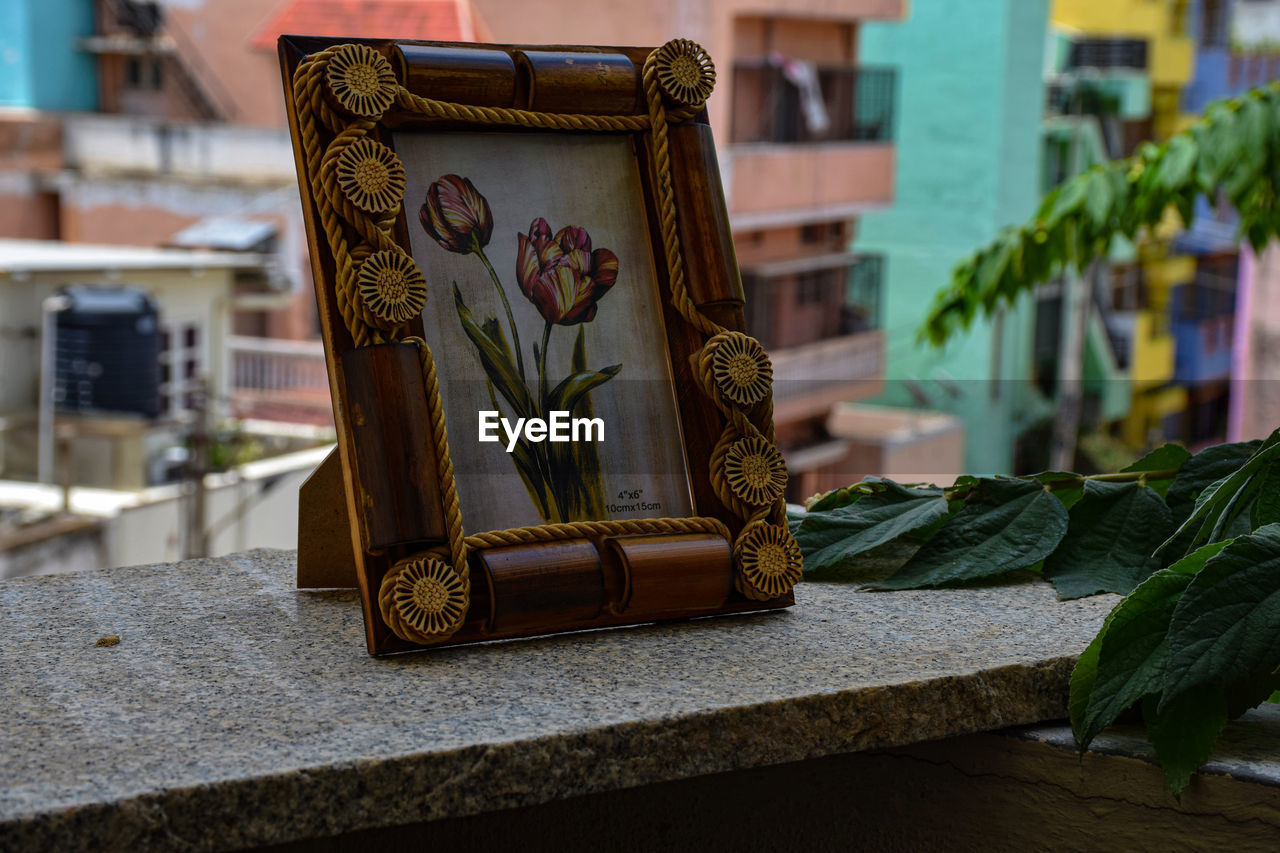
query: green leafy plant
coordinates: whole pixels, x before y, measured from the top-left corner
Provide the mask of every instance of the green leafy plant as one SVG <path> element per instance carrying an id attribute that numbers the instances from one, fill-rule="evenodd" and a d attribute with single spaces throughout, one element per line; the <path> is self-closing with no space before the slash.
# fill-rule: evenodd
<path id="1" fill-rule="evenodd" d="M 1193 126 L 1160 145 L 1145 143 L 1133 157 L 1100 164 L 1072 177 L 1047 194 L 1032 222 L 1004 229 L 992 243 L 956 264 L 950 284 L 937 294 L 920 334 L 938 345 L 958 331 L 968 328 L 980 311 L 987 316 L 1003 305 L 1009 305 L 1068 265 L 1083 271 L 1091 261 L 1105 257 L 1118 236 L 1132 240 L 1144 229 L 1152 229 L 1164 222 L 1168 209 L 1175 209 L 1185 225 L 1191 222 L 1196 199 L 1202 195 L 1216 204 L 1219 189 L 1240 214 L 1242 233 L 1257 250 L 1280 232 L 1280 206 L 1276 205 L 1280 181 L 1280 84 L 1280 80 L 1237 97 L 1213 103 Z"/>
<path id="2" fill-rule="evenodd" d="M 1214 446 L 1193 456 L 1177 445 L 1164 445 L 1118 473 L 1088 476 L 1052 471 L 1023 477 L 961 477 L 949 489 L 873 478 L 816 497 L 790 523 L 804 554 L 807 580 L 861 580 L 866 555 L 897 543 L 898 561 L 892 573 L 869 584 L 880 590 L 919 589 L 993 580 L 1017 571 L 1040 572 L 1065 600 L 1107 591 L 1124 595 L 1078 662 L 1071 681 L 1070 714 L 1073 730 L 1082 749 L 1126 710 L 1139 708 L 1172 790 L 1179 794 L 1208 754 L 1226 721 L 1265 701 L 1280 684 L 1280 432 L 1265 440 Z"/>

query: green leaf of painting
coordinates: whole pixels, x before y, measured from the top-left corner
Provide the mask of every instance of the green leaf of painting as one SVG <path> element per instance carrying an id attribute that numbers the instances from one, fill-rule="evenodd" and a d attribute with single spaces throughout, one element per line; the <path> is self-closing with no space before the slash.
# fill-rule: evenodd
<path id="1" fill-rule="evenodd" d="M 1160 566 L 1150 554 L 1171 534 L 1173 523 L 1171 512 L 1159 495 L 1138 483 L 1087 481 L 1084 487 L 1084 497 L 1070 510 L 1068 530 L 1060 545 L 1045 561 L 1044 575 L 1054 584 L 1060 599 L 1072 599 L 1103 592 L 1127 594 Z"/>
<path id="2" fill-rule="evenodd" d="M 1203 684 L 1241 681 L 1280 669 L 1280 524 L 1272 524 L 1233 541 L 1196 576 L 1173 615 L 1167 671 L 1164 678 L 1162 703 L 1167 703 L 1192 688 Z"/>
<path id="3" fill-rule="evenodd" d="M 1179 471 L 1192 456 L 1185 448 L 1175 444 L 1166 444 L 1148 453 L 1140 459 L 1122 470 L 1122 473 L 1161 471 Z M 1171 487 L 1174 477 L 1160 479 L 1148 479 L 1146 484 L 1164 498 Z"/>
<path id="4" fill-rule="evenodd" d="M 796 538 L 804 556 L 805 577 L 810 580 L 841 580 L 851 567 L 853 558 L 910 532 L 927 526 L 948 514 L 948 505 L 941 488 L 910 488 L 886 481 L 884 490 L 864 496 L 855 503 L 828 512 L 808 512 L 796 531 Z"/>
<path id="5" fill-rule="evenodd" d="M 596 387 L 610 380 L 622 370 L 622 364 L 605 367 L 597 371 L 586 371 L 574 374 L 561 381 L 550 393 L 548 398 L 550 410 L 571 411 L 583 396 Z"/>
<path id="6" fill-rule="evenodd" d="M 1123 711 L 1148 694 L 1159 691 L 1163 677 L 1164 660 L 1168 649 L 1168 629 L 1178 600 L 1197 572 L 1225 547 L 1225 543 L 1216 543 L 1197 550 L 1168 568 L 1158 571 L 1142 583 L 1113 609 L 1095 642 L 1098 646 L 1092 664 L 1082 656 L 1086 669 L 1073 678 L 1071 704 L 1084 710 L 1071 711 L 1073 732 L 1081 749 L 1085 749 L 1101 730 L 1112 723 Z M 1088 696 L 1077 695 L 1077 680 L 1081 691 L 1088 684 Z M 1089 667 L 1094 671 L 1090 681 Z"/>
<path id="7" fill-rule="evenodd" d="M 527 388 L 520 378 L 510 350 L 505 345 L 505 338 L 496 341 L 477 323 L 464 301 L 455 282 L 454 289 L 455 306 L 464 331 L 476 349 L 488 379 L 513 408 L 515 416 L 526 418 L 536 416 L 537 412 Z"/>
<path id="8" fill-rule="evenodd" d="M 1143 702 L 1143 714 L 1149 740 L 1154 747 L 1166 779 L 1176 797 L 1184 790 L 1198 767 L 1209 758 L 1214 744 L 1227 722 L 1227 702 L 1221 688 L 1205 685 L 1184 694 L 1173 702 L 1159 708 L 1153 696 Z"/>
<path id="9" fill-rule="evenodd" d="M 1045 484 L 1054 484 L 1051 490 L 1054 496 L 1069 510 L 1083 497 L 1083 487 L 1084 481 L 1082 475 L 1070 472 L 1047 471 L 1031 475 L 1032 479 Z M 1075 483 L 1072 485 L 1059 485 L 1066 483 Z"/>
<path id="10" fill-rule="evenodd" d="M 544 479 L 539 464 L 526 439 L 521 438 L 513 447 L 512 456 L 521 479 L 531 500 L 539 507 L 543 517 L 548 517 L 549 507 Z M 498 412 L 500 418 L 505 416 L 495 394 L 492 382 L 486 378 L 486 388 L 493 410 Z"/>
<path id="11" fill-rule="evenodd" d="M 604 499 L 600 475 L 599 446 L 596 442 L 581 442 L 573 445 L 573 457 L 578 469 L 578 475 L 572 482 L 578 505 L 579 518 L 600 518 L 605 516 Z M 576 374 L 588 371 L 585 335 L 587 324 L 578 325 L 571 360 L 571 371 Z M 583 395 L 571 410 L 574 417 L 590 418 L 594 415 L 590 395 Z"/>
<path id="12" fill-rule="evenodd" d="M 1176 517 L 1184 517 L 1190 514 L 1198 496 L 1205 488 L 1237 470 L 1261 445 L 1261 440 L 1218 445 L 1207 448 L 1184 462 L 1165 497 Z"/>
<path id="13" fill-rule="evenodd" d="M 876 586 L 883 589 L 903 589 L 929 587 L 955 582 L 995 576 L 1030 566 L 1044 559 L 1058 545 L 1067 530 L 1067 510 L 1038 482 L 1012 479 L 982 479 L 964 506 L 894 575 Z"/>

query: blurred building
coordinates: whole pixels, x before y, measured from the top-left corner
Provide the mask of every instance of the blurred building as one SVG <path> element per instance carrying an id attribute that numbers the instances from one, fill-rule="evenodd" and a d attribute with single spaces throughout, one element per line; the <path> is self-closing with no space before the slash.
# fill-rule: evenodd
<path id="1" fill-rule="evenodd" d="M 1244 382 L 1245 375 L 1260 379 L 1268 370 L 1246 367 L 1247 331 L 1265 310 L 1248 313 L 1251 280 L 1266 283 L 1275 265 L 1257 262 L 1248 251 L 1242 264 L 1238 217 L 1227 202 L 1215 205 L 1201 199 L 1189 228 L 1174 214 L 1136 246 L 1121 244 L 1101 270 L 1092 290 L 1118 368 L 1131 379 L 1129 413 L 1121 413 L 1119 394 L 1105 395 L 1105 376 L 1089 376 L 1102 403 L 1093 410 L 1095 420 L 1137 451 L 1171 439 L 1196 447 L 1242 433 L 1245 412 L 1256 409 L 1268 390 L 1265 382 Z M 1269 0 L 1186 0 L 1159 4 L 1148 0 L 1055 0 L 1054 21 L 1060 26 L 1063 66 L 1057 82 L 1056 121 L 1063 131 L 1048 134 L 1049 186 L 1101 157 L 1129 156 L 1145 138 L 1161 142 L 1196 119 L 1215 100 L 1242 93 L 1280 76 L 1280 4 Z M 1260 309 L 1272 287 L 1254 287 Z M 1255 424 L 1249 434 L 1264 434 L 1271 430 Z"/>
<path id="2" fill-rule="evenodd" d="M 914 0 L 903 23 L 865 27 L 860 54 L 864 62 L 898 67 L 901 81 L 895 200 L 891 208 L 862 217 L 854 249 L 885 258 L 883 321 L 887 343 L 886 386 L 877 403 L 946 413 L 964 422 L 965 471 L 1011 472 L 1018 438 L 1047 415 L 1048 404 L 1029 380 L 1035 312 L 1026 302 L 989 320 L 977 319 L 971 331 L 939 349 L 920 343 L 916 336 L 936 291 L 948 282 L 955 262 L 995 237 L 1001 227 L 1023 221 L 1034 213 L 1038 199 L 1047 0 L 975 0 L 961 4 L 942 0 Z"/>
<path id="3" fill-rule="evenodd" d="M 222 421 L 229 407 L 236 337 L 227 334 L 237 283 L 266 274 L 261 257 L 251 254 L 0 239 L 0 362 L 6 366 L 0 400 L 0 577 L 172 560 L 212 550 L 221 553 L 254 545 L 289 547 L 296 536 L 296 489 L 320 458 L 312 448 L 323 437 L 264 424 L 265 435 L 252 435 L 203 428 Z M 240 458 L 274 456 L 224 473 Z"/>
<path id="4" fill-rule="evenodd" d="M 1052 395 L 1062 359 L 1064 336 L 1073 333 L 1072 323 L 1083 323 L 1083 406 L 1081 429 L 1098 442 L 1114 441 L 1136 451 L 1167 440 L 1183 439 L 1181 421 L 1188 401 L 1187 388 L 1176 372 L 1176 337 L 1172 320 L 1177 292 L 1193 277 L 1194 260 L 1179 251 L 1174 241 L 1180 229 L 1175 216 L 1135 244 L 1117 239 L 1107 260 L 1094 265 L 1082 280 L 1071 271 L 1038 293 L 1035 370 L 1044 391 Z M 1166 140 L 1182 126 L 1181 96 L 1193 73 L 1192 23 L 1188 3 L 1141 0 L 1055 0 L 1045 124 L 1045 192 L 1095 164 L 1132 155 L 1143 142 Z M 1073 294 L 1085 303 L 1075 316 L 1064 312 L 1064 298 Z M 1093 464 L 1107 468 L 1105 460 L 1094 458 Z"/>
<path id="5" fill-rule="evenodd" d="M 1180 239 L 1197 258 L 1195 291 L 1187 295 L 1179 340 L 1179 360 L 1189 368 L 1216 369 L 1215 393 L 1199 406 L 1199 419 L 1221 430 L 1224 407 L 1227 437 L 1232 441 L 1265 437 L 1280 425 L 1280 348 L 1280 247 L 1274 242 L 1259 255 L 1245 244 L 1237 247 L 1239 219 L 1228 203 L 1215 208 L 1203 203 L 1198 206 L 1196 223 Z M 1280 79 L 1280 2 L 1265 0 L 1222 2 L 1196 1 L 1195 5 L 1200 24 L 1195 77 L 1185 94 L 1184 105 L 1189 113 L 1198 112 L 1214 100 Z M 1230 389 L 1222 388 L 1221 367 L 1229 359 Z"/>
<path id="6" fill-rule="evenodd" d="M 350 19 L 351 4 L 332 0 L 228 0 L 160 3 L 131 0 L 12 0 L 4 5 L 0 55 L 8 66 L 0 90 L 0 237 L 146 247 L 182 247 L 260 256 L 266 275 L 236 282 L 227 334 L 235 334 L 231 391 L 241 415 L 324 423 L 331 419 L 327 386 L 309 381 L 324 359 L 315 341 L 318 329 L 297 180 L 287 128 L 275 41 L 280 33 L 392 35 L 441 40 L 470 40 L 485 33 L 466 3 L 453 0 L 363 0 L 358 21 Z M 309 342 L 288 347 L 277 341 Z"/>

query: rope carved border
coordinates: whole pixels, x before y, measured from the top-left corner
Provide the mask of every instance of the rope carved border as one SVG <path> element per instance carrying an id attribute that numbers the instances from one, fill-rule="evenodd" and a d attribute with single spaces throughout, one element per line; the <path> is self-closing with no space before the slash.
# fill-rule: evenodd
<path id="1" fill-rule="evenodd" d="M 471 601 L 467 551 L 505 545 L 646 533 L 731 533 L 720 521 L 707 517 L 575 522 L 465 534 L 450 455 L 435 363 L 427 341 L 403 335 L 403 326 L 422 311 L 428 292 L 423 274 L 392 233 L 403 204 L 404 169 L 395 153 L 370 136 L 387 110 L 484 125 L 582 131 L 646 132 L 650 135 L 661 237 L 674 309 L 706 339 L 694 365 L 697 382 L 726 422 L 710 458 L 710 482 L 721 503 L 745 523 L 733 543 L 736 589 L 750 600 L 765 601 L 787 594 L 800 577 L 800 553 L 785 521 L 785 464 L 775 444 L 771 391 L 772 367 L 760 343 L 741 332 L 725 328 L 701 312 L 688 294 L 679 235 L 668 138 L 668 124 L 683 122 L 701 110 L 715 83 L 715 68 L 705 50 L 690 40 L 676 39 L 649 53 L 641 73 L 647 113 L 634 115 L 575 115 L 460 104 L 419 96 L 401 85 L 384 55 L 364 44 L 339 44 L 310 55 L 295 69 L 293 92 L 308 180 L 335 266 L 335 302 L 356 347 L 395 342 L 413 343 L 418 348 L 438 458 L 439 485 L 448 536 L 448 560 L 428 553 L 398 561 L 379 585 L 378 609 L 393 634 L 411 643 L 428 644 L 444 641 L 462 626 Z"/>

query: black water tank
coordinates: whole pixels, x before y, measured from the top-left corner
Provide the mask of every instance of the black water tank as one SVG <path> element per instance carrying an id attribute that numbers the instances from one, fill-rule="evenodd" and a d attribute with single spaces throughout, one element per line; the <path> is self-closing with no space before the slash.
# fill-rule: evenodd
<path id="1" fill-rule="evenodd" d="M 55 371 L 54 400 L 58 411 L 133 414 L 152 419 L 159 414 L 158 315 L 156 305 L 145 291 L 129 287 L 72 286 L 61 291 L 68 301 L 68 308 L 56 314 Z"/>

